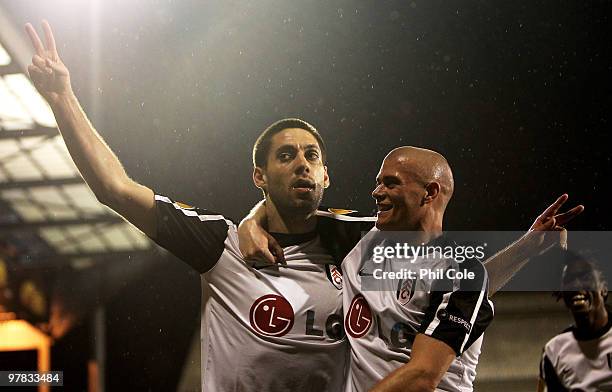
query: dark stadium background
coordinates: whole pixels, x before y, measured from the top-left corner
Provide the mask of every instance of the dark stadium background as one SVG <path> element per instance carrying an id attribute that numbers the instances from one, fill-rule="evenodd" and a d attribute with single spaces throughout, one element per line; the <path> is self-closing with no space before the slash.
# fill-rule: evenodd
<path id="1" fill-rule="evenodd" d="M 331 186 L 325 197 L 325 205 L 372 211 L 370 194 L 380 162 L 390 149 L 403 144 L 433 148 L 446 156 L 454 170 L 456 190 L 446 216 L 446 230 L 524 230 L 541 210 L 563 192 L 570 193 L 569 204 L 584 203 L 586 210 L 569 228 L 573 230 L 609 230 L 611 213 L 609 187 L 612 171 L 610 152 L 612 45 L 608 34 L 612 3 L 605 1 L 387 1 L 383 2 L 331 1 L 101 1 L 96 22 L 91 16 L 88 2 L 67 1 L 45 2 L 29 0 L 3 2 L 18 24 L 47 18 L 54 27 L 60 53 L 72 74 L 73 85 L 88 114 L 96 95 L 100 112 L 91 114 L 95 125 L 134 179 L 174 198 L 239 218 L 262 196 L 251 182 L 251 146 L 260 131 L 282 117 L 299 117 L 316 125 L 328 143 Z M 175 390 L 193 333 L 198 333 L 200 295 L 198 275 L 170 256 L 117 285 L 107 299 L 107 390 Z M 72 354 L 88 344 L 86 320 L 56 345 L 54 364 L 68 369 Z M 92 22 L 99 23 L 99 63 L 92 51 Z M 100 78 L 92 84 L 92 62 L 96 61 Z"/>

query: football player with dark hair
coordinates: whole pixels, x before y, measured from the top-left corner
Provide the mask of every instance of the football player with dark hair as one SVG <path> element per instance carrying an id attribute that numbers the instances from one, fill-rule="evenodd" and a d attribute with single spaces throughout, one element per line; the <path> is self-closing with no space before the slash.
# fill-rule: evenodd
<path id="1" fill-rule="evenodd" d="M 160 245 L 200 272 L 202 289 L 201 340 L 202 391 L 337 391 L 343 388 L 347 344 L 342 328 L 341 276 L 330 253 L 315 230 L 317 223 L 327 218 L 316 218 L 315 213 L 329 180 L 325 163 L 325 147 L 319 134 L 313 126 L 299 119 L 287 119 L 274 123 L 261 134 L 253 149 L 253 181 L 265 194 L 268 229 L 273 233 L 277 248 L 261 253 L 265 260 L 286 262 L 281 268 L 277 265 L 254 266 L 244 260 L 238 247 L 237 227 L 231 220 L 217 213 L 178 202 L 130 179 L 118 159 L 89 122 L 72 90 L 68 70 L 59 57 L 50 25 L 44 20 L 45 41 L 44 45 L 30 23 L 25 27 L 35 50 L 28 72 L 36 88 L 49 103 L 69 152 L 81 174 L 100 202 L 114 210 Z"/>
<path id="2" fill-rule="evenodd" d="M 608 295 L 607 283 L 601 271 L 593 261 L 580 255 L 567 252 L 566 264 L 563 269 L 561 290 L 558 295 L 573 316 L 574 324 L 546 343 L 540 365 L 540 378 L 537 390 L 550 392 L 575 391 L 593 392 L 600 391 L 612 391 L 612 319 L 610 315 L 612 309 L 606 302 Z"/>

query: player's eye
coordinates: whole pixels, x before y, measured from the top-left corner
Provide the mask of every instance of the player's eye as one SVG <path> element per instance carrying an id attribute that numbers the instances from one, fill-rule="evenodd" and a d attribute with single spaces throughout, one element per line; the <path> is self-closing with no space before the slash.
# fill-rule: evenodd
<path id="1" fill-rule="evenodd" d="M 384 182 L 385 187 L 389 188 L 387 189 L 392 189 L 396 187 L 399 183 L 397 180 L 393 179 L 385 179 Z"/>
<path id="2" fill-rule="evenodd" d="M 314 150 L 311 150 L 306 153 L 307 160 L 315 161 L 319 159 L 319 155 L 318 151 Z"/>
<path id="3" fill-rule="evenodd" d="M 285 151 L 286 152 L 280 152 L 277 154 L 277 158 L 282 162 L 286 162 L 291 160 L 293 158 L 293 154 Z"/>

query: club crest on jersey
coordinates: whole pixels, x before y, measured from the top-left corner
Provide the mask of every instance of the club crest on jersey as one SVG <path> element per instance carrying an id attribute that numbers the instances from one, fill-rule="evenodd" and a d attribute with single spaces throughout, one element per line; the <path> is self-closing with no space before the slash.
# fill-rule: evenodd
<path id="1" fill-rule="evenodd" d="M 259 297 L 253 304 L 250 310 L 250 323 L 252 328 L 258 333 L 263 335 L 279 337 L 284 335 L 291 330 L 295 320 L 294 312 L 290 303 L 283 296 L 272 294 Z"/>
<path id="2" fill-rule="evenodd" d="M 174 203 L 179 207 L 183 209 L 191 210 L 195 209 L 195 207 L 181 202 L 179 202 L 178 201 Z"/>
<path id="3" fill-rule="evenodd" d="M 414 293 L 414 286 L 416 282 L 415 280 L 404 280 L 401 285 L 398 292 L 397 297 L 398 302 L 403 306 L 404 306 L 409 302 L 412 297 Z"/>
<path id="4" fill-rule="evenodd" d="M 326 267 L 326 273 L 327 277 L 330 281 L 338 290 L 342 290 L 342 284 L 343 280 L 341 270 L 335 265 L 331 264 L 327 264 Z"/>
<path id="5" fill-rule="evenodd" d="M 365 298 L 361 294 L 356 296 L 353 300 L 345 317 L 345 332 L 354 338 L 359 338 L 365 335 L 369 330 L 373 320 L 371 309 Z"/>
<path id="6" fill-rule="evenodd" d="M 356 210 L 341 209 L 333 208 L 328 208 L 328 211 L 331 213 L 339 215 L 345 215 L 356 212 Z"/>

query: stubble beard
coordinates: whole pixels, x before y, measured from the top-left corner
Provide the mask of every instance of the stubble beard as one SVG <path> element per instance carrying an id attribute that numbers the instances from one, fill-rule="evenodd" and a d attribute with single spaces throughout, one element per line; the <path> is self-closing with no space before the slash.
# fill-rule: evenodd
<path id="1" fill-rule="evenodd" d="M 270 196 L 274 202 L 280 215 L 287 218 L 291 218 L 299 216 L 303 216 L 305 220 L 318 209 L 323 197 L 323 190 L 318 184 L 313 192 L 313 198 L 290 198 L 287 194 L 283 195 L 275 195 L 275 192 L 271 192 Z"/>

